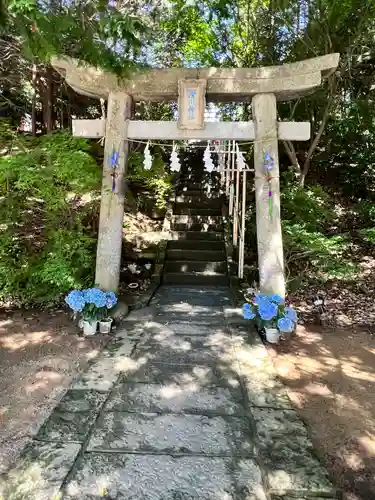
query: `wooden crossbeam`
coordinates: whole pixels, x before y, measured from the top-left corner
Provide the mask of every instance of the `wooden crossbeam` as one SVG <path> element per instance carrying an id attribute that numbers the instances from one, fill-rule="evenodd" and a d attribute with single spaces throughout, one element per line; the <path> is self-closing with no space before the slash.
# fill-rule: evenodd
<path id="1" fill-rule="evenodd" d="M 255 139 L 254 123 L 252 121 L 246 122 L 206 122 L 204 130 L 180 130 L 177 126 L 177 122 L 159 121 L 135 121 L 129 120 L 127 135 L 128 139 L 149 140 L 227 140 L 250 141 Z M 309 122 L 278 122 L 278 140 L 304 141 L 310 139 L 311 129 Z M 73 120 L 73 135 L 88 138 L 100 138 L 105 136 L 105 120 Z"/>

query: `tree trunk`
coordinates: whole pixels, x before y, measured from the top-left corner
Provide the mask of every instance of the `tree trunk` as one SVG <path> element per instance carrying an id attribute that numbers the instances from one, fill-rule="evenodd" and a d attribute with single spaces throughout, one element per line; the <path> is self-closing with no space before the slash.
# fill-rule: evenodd
<path id="1" fill-rule="evenodd" d="M 31 120 L 32 136 L 34 136 L 35 137 L 37 132 L 36 113 L 37 90 L 37 68 L 36 64 L 33 64 L 32 71 L 32 86 L 33 90 L 32 97 L 32 105 Z"/>
<path id="2" fill-rule="evenodd" d="M 49 64 L 46 68 L 44 80 L 44 87 L 45 93 L 43 105 L 43 109 L 44 125 L 45 130 L 48 135 L 52 134 L 54 127 L 54 122 L 53 89 L 53 69 Z"/>

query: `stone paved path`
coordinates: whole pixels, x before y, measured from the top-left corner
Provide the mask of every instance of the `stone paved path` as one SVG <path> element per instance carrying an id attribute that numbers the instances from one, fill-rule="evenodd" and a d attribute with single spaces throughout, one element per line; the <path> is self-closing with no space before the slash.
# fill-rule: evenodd
<path id="1" fill-rule="evenodd" d="M 278 381 L 265 349 L 255 334 L 249 334 L 249 325 L 242 321 L 239 312 L 231 307 L 228 288 L 193 288 L 167 286 L 160 288 L 150 307 L 133 313 L 129 316 L 124 329 L 117 333 L 116 339 L 71 387 L 1 485 L 2 500 L 93 499 L 121 500 L 276 500 L 334 498 L 335 493 L 324 470 L 315 457 L 306 429 L 292 408 L 283 387 Z"/>

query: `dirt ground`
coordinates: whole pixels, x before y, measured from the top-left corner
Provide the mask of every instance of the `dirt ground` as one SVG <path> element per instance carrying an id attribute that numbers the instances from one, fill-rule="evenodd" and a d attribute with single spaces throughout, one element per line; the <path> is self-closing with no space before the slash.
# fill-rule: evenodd
<path id="1" fill-rule="evenodd" d="M 74 377 L 87 366 L 88 361 L 96 356 L 103 345 L 108 341 L 108 337 L 98 336 L 91 338 L 82 338 L 77 335 L 78 331 L 67 314 L 61 311 L 44 313 L 40 312 L 34 313 L 30 312 L 0 313 L 0 473 L 5 471 L 9 465 L 18 455 L 28 440 L 30 435 L 35 432 L 58 401 Z"/>
<path id="2" fill-rule="evenodd" d="M 340 329 L 330 329 L 305 325 L 298 328 L 297 335 L 291 342 L 268 348 L 279 376 L 287 386 L 290 397 L 307 425 L 318 453 L 327 466 L 336 482 L 344 490 L 344 500 L 375 500 L 375 338 L 369 332 Z"/>

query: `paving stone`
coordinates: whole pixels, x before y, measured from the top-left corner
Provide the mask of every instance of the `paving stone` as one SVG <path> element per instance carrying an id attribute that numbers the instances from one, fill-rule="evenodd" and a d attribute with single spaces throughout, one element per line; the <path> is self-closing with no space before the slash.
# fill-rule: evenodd
<path id="1" fill-rule="evenodd" d="M 271 495 L 271 500 L 327 500 L 335 498 L 337 498 L 336 495 L 334 496 L 317 497 L 316 495 L 310 496 L 307 493 L 307 497 L 306 495 L 300 496 L 298 493 L 297 496 L 293 496 L 293 497 L 289 495 L 285 496 L 285 495 L 280 496 L 278 495 Z"/>
<path id="2" fill-rule="evenodd" d="M 266 374 L 260 371 L 260 372 L 254 374 L 250 377 L 242 377 L 243 385 L 245 391 L 247 395 L 248 403 L 251 407 L 268 407 L 280 409 L 292 410 L 292 405 L 284 385 L 275 376 Z"/>
<path id="3" fill-rule="evenodd" d="M 259 439 L 263 440 L 268 438 L 275 439 L 279 436 L 284 437 L 288 435 L 295 436 L 307 436 L 307 429 L 296 412 L 292 410 L 276 410 L 268 408 L 252 408 L 251 412 L 255 423 L 257 432 Z"/>
<path id="4" fill-rule="evenodd" d="M 238 459 L 234 462 L 227 458 L 197 457 L 173 457 L 169 456 L 104 454 L 88 453 L 84 458 L 74 476 L 67 486 L 67 500 L 91 500 L 102 497 L 131 500 L 266 500 L 262 484 L 260 470 L 254 461 L 249 459 Z"/>
<path id="5" fill-rule="evenodd" d="M 325 468 L 322 467 L 319 461 L 314 454 L 313 446 L 310 440 L 307 436 L 286 434 L 284 436 L 275 434 L 259 439 L 257 447 L 259 454 L 264 465 L 267 479 L 270 488 L 270 492 L 281 495 L 286 494 L 296 495 L 300 494 L 325 495 L 333 495 L 334 489 L 329 479 Z"/>
<path id="6" fill-rule="evenodd" d="M 88 445 L 88 451 L 111 450 L 118 450 L 130 452 L 143 452 L 177 454 L 236 455 L 253 455 L 253 443 L 248 422 L 245 418 L 235 417 L 142 413 L 144 414 L 108 412 L 103 414 L 99 419 Z"/>
<path id="7" fill-rule="evenodd" d="M 72 389 L 78 389 L 102 391 L 109 391 L 117 379 L 120 372 L 114 364 L 112 359 L 104 357 L 101 357 L 85 371 L 78 378 L 72 385 Z"/>
<path id="8" fill-rule="evenodd" d="M 137 353 L 146 357 L 148 362 L 172 364 L 176 365 L 181 364 L 192 364 L 194 365 L 201 364 L 230 363 L 234 361 L 233 342 L 231 338 L 219 333 L 208 337 L 199 337 L 169 336 L 149 342 L 141 343 L 137 346 Z"/>
<path id="9" fill-rule="evenodd" d="M 129 339 L 122 339 L 116 342 L 112 342 L 106 346 L 103 352 L 103 356 L 113 359 L 117 361 L 127 357 L 131 354 L 135 347 L 135 342 Z"/>
<path id="10" fill-rule="evenodd" d="M 181 321 L 172 321 L 171 323 L 170 318 L 165 323 L 157 322 L 152 322 L 150 326 L 150 330 L 151 336 L 154 334 L 179 335 L 190 336 L 210 336 L 216 334 L 221 334 L 229 337 L 230 333 L 228 329 L 219 325 L 204 325 L 200 324 Z"/>
<path id="11" fill-rule="evenodd" d="M 222 306 L 230 303 L 229 293 L 227 288 L 221 289 L 221 290 L 213 288 L 190 288 L 169 286 L 171 287 L 163 287 L 156 293 L 152 302 L 156 304 L 185 303 L 192 305 L 205 306 Z"/>
<path id="12" fill-rule="evenodd" d="M 223 366 L 208 366 L 176 365 L 156 363 L 145 363 L 143 364 L 135 362 L 129 366 L 129 370 L 119 377 L 118 385 L 129 381 L 136 382 L 142 382 L 160 384 L 175 384 L 183 386 L 194 384 L 199 387 L 221 386 L 224 387 L 240 387 L 239 379 L 236 372 L 229 367 Z"/>
<path id="13" fill-rule="evenodd" d="M 72 467 L 80 448 L 80 444 L 66 443 L 62 444 L 52 443 L 43 443 L 34 441 L 26 447 L 16 465 L 5 477 L 4 483 L 0 485 L 0 498 L 6 500 L 50 500 L 56 498 L 66 476 Z"/>
<path id="14" fill-rule="evenodd" d="M 156 412 L 188 413 L 211 414 L 244 415 L 245 411 L 243 404 L 243 400 L 241 388 L 215 387 L 214 386 L 203 388 L 194 383 L 179 385 L 173 383 L 160 385 L 152 384 L 126 383 L 118 387 L 113 391 L 108 400 L 106 406 L 106 411 Z"/>
<path id="15" fill-rule="evenodd" d="M 231 333 L 234 337 L 238 336 L 246 340 L 247 345 L 255 346 L 253 345 L 263 346 L 262 341 L 258 333 L 249 321 L 248 323 L 234 324 L 229 324 L 229 328 Z"/>
<path id="16" fill-rule="evenodd" d="M 77 380 L 72 384 L 72 389 L 81 389 L 101 391 L 110 391 L 120 373 L 128 369 L 130 361 L 130 355 L 134 348 L 136 343 L 126 340 L 125 341 L 114 343 L 104 351 L 101 354 L 87 370 L 81 374 Z"/>
<path id="17" fill-rule="evenodd" d="M 108 394 L 106 393 L 90 390 L 68 390 L 62 399 L 57 407 L 58 410 L 66 412 L 84 412 L 92 410 L 94 411 L 98 411 L 108 396 Z"/>
<path id="18" fill-rule="evenodd" d="M 294 499 L 304 499 L 304 498 L 317 500 L 321 494 L 324 498 L 335 498 L 336 490 L 330 481 L 326 470 L 320 466 L 302 466 L 300 467 L 296 464 L 279 464 L 274 468 L 270 468 L 266 473 L 271 498 L 275 498 L 274 494 L 276 494 L 284 499 L 285 494 L 289 494 Z"/>
<path id="19" fill-rule="evenodd" d="M 122 320 L 125 323 L 130 322 L 141 322 L 152 321 L 154 316 L 154 311 L 153 307 L 148 306 L 143 308 L 131 311 L 127 317 Z"/>
<path id="20" fill-rule="evenodd" d="M 55 409 L 40 429 L 36 437 L 40 440 L 60 442 L 83 442 L 89 432 L 92 425 L 95 421 L 97 414 L 95 411 L 79 412 L 66 412 Z"/>

